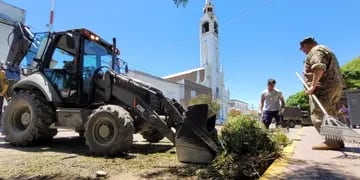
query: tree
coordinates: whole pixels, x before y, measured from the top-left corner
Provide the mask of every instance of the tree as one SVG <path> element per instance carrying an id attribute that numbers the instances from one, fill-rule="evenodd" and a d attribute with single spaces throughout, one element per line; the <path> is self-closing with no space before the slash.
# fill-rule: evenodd
<path id="1" fill-rule="evenodd" d="M 308 110 L 310 109 L 309 102 L 309 98 L 305 93 L 304 91 L 299 91 L 301 92 L 298 92 L 293 95 L 289 96 L 287 100 L 286 101 L 286 105 L 289 106 L 300 106 L 300 108 L 304 110 Z"/>
<path id="2" fill-rule="evenodd" d="M 231 109 L 228 114 L 228 117 L 236 117 L 241 115 L 241 111 L 240 111 L 236 109 Z"/>
<path id="3" fill-rule="evenodd" d="M 178 8 L 181 4 L 182 5 L 185 7 L 186 3 L 187 5 L 188 0 L 173 0 L 174 2 L 177 6 Z"/>
<path id="4" fill-rule="evenodd" d="M 341 67 L 342 72 L 344 76 L 346 84 L 346 88 L 349 89 L 359 89 L 360 87 L 360 56 L 355 58 Z"/>
<path id="5" fill-rule="evenodd" d="M 189 100 L 188 105 L 189 106 L 197 104 L 208 104 L 209 108 L 209 111 L 208 116 L 210 117 L 212 115 L 217 114 L 220 109 L 220 104 L 216 101 L 212 99 L 211 95 L 207 94 L 202 94 L 198 96 Z"/>

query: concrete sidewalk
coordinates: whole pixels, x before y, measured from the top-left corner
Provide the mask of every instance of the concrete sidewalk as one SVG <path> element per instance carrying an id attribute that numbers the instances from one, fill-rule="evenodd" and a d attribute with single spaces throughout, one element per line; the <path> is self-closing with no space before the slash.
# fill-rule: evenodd
<path id="1" fill-rule="evenodd" d="M 275 161 L 271 167 L 267 170 L 261 179 L 322 179 L 326 180 L 331 179 L 337 180 L 350 179 L 360 179 L 360 145 L 354 144 L 346 144 L 344 149 L 337 151 L 326 151 L 312 150 L 311 146 L 324 141 L 316 131 L 314 127 L 305 127 L 300 129 L 292 129 L 289 134 L 290 138 L 294 140 L 293 144 L 286 148 L 284 157 L 277 162 Z M 360 133 L 360 129 L 354 130 Z"/>

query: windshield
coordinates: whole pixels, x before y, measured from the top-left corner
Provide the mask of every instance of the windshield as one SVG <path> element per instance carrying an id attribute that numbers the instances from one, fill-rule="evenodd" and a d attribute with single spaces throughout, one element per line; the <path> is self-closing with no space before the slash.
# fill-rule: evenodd
<path id="1" fill-rule="evenodd" d="M 88 40 L 85 40 L 84 45 L 84 68 L 85 72 L 87 70 L 92 72 L 96 69 L 101 67 L 104 66 L 111 68 L 112 68 L 112 54 L 111 50 L 101 45 L 96 42 Z M 115 71 L 117 72 L 121 71 L 119 66 L 120 64 L 115 62 Z"/>
<path id="2" fill-rule="evenodd" d="M 90 81 L 92 78 L 96 69 L 98 69 L 103 66 L 107 67 L 112 68 L 112 53 L 110 49 L 105 47 L 101 45 L 96 42 L 88 40 L 85 40 L 84 43 L 83 67 L 83 90 L 85 93 L 90 91 Z M 120 63 L 115 63 L 115 68 L 114 70 L 119 73 L 120 69 L 118 65 Z"/>

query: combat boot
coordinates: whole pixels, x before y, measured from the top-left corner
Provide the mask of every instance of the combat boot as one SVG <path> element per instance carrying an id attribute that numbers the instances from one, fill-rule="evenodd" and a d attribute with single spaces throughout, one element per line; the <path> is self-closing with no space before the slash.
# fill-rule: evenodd
<path id="1" fill-rule="evenodd" d="M 312 149 L 315 150 L 341 150 L 339 149 L 344 148 L 344 144 L 343 141 L 327 140 L 326 141 L 321 143 L 317 145 L 312 146 Z"/>

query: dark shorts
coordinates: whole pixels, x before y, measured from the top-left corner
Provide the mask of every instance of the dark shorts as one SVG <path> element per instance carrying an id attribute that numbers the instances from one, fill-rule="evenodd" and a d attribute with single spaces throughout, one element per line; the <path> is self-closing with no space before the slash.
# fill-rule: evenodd
<path id="1" fill-rule="evenodd" d="M 2 109 L 4 100 L 4 96 L 0 96 L 0 116 L 2 113 Z"/>
<path id="2" fill-rule="evenodd" d="M 279 111 L 265 111 L 263 115 L 263 119 L 262 117 L 263 122 L 266 127 L 266 128 L 270 128 L 269 127 L 271 123 L 273 118 L 275 118 L 276 122 L 279 123 L 281 119 L 280 120 Z"/>

